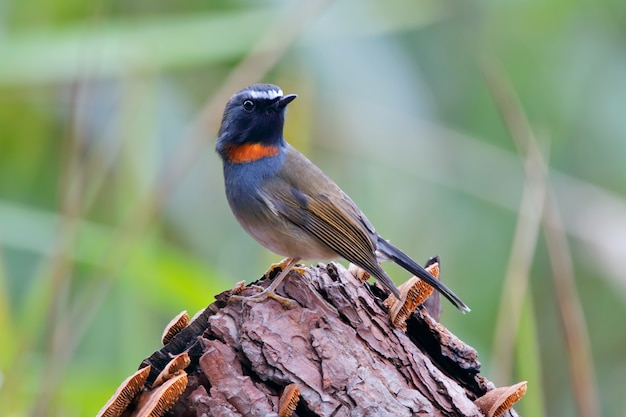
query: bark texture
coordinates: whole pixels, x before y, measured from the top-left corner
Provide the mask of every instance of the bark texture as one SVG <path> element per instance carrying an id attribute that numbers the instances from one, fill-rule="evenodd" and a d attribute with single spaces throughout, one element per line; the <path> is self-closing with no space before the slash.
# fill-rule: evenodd
<path id="1" fill-rule="evenodd" d="M 480 366 L 476 351 L 451 334 L 424 309 L 420 309 L 408 320 L 406 333 L 392 326 L 382 301 L 386 297 L 378 287 L 360 283 L 339 264 L 332 263 L 308 269 L 305 277 L 293 270 L 278 289 L 278 293 L 296 301 L 297 305 L 289 309 L 271 298 L 261 303 L 227 302 L 230 292 L 223 293 L 165 346 L 142 362 L 141 366 L 152 365 L 148 386 L 174 355 L 187 350 L 192 361 L 186 370 L 189 377 L 187 389 L 166 416 L 277 416 L 280 397 L 285 387 L 293 382 L 299 387 L 300 399 L 293 416 L 483 416 L 473 401 L 495 386 L 479 375 Z M 509 410 L 505 416 L 517 416 Z"/>

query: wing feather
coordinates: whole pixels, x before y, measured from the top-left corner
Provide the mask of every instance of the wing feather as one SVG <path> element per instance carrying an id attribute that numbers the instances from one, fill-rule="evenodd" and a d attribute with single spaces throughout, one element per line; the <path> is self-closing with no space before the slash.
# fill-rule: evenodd
<path id="1" fill-rule="evenodd" d="M 264 199 L 271 202 L 271 206 L 282 218 L 308 233 L 339 256 L 360 267 L 376 278 L 398 298 L 400 293 L 391 280 L 378 263 L 376 252 L 379 236 L 369 221 L 350 198 L 329 178 L 303 155 L 287 144 L 286 155 L 283 166 L 276 175 L 265 179 L 261 192 Z"/>

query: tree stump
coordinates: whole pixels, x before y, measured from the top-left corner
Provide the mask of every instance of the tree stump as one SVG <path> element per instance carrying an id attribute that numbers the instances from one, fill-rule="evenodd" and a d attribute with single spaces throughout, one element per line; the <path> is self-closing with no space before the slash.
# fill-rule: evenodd
<path id="1" fill-rule="evenodd" d="M 385 294 L 375 285 L 363 284 L 338 263 L 308 268 L 306 277 L 293 270 L 278 288 L 278 293 L 293 300 L 298 304 L 288 309 L 272 298 L 260 303 L 227 302 L 231 291 L 224 292 L 163 347 L 141 363 L 140 368 L 152 366 L 145 386 L 150 387 L 163 368 L 179 353 L 188 352 L 190 363 L 185 370 L 189 378 L 185 391 L 165 416 L 278 416 L 280 398 L 294 403 L 289 410 L 280 409 L 280 415 L 307 416 L 483 416 L 473 401 L 494 389 L 493 384 L 479 375 L 480 366 L 476 351 L 454 336 L 421 307 L 408 319 L 406 332 L 392 326 L 383 301 Z M 504 416 L 518 416 L 514 411 L 508 410 Z M 129 408 L 124 415 L 139 415 Z M 267 286 L 266 279 L 257 284 Z"/>

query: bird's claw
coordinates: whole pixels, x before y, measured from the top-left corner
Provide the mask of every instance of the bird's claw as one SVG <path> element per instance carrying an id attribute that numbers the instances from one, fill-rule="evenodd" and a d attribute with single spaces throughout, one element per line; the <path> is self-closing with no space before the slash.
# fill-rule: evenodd
<path id="1" fill-rule="evenodd" d="M 279 295 L 274 292 L 260 286 L 256 285 L 252 285 L 249 287 L 260 292 L 251 296 L 231 295 L 228 302 L 232 301 L 253 302 L 264 302 L 267 298 L 271 298 L 277 301 L 287 308 L 291 308 L 295 307 L 297 303 L 293 300 Z"/>

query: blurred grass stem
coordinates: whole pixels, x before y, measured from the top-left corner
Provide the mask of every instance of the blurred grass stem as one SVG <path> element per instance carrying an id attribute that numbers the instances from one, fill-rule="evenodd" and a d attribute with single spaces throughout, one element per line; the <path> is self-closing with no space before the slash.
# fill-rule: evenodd
<path id="1" fill-rule="evenodd" d="M 507 384 L 512 382 L 511 372 L 512 368 L 514 347 L 525 298 L 529 296 L 528 289 L 530 274 L 541 226 L 542 210 L 545 201 L 547 173 L 541 162 L 541 156 L 535 148 L 525 156 L 524 164 L 525 180 L 508 266 L 500 300 L 494 337 L 492 370 L 495 372 L 494 381 L 499 384 Z"/>
<path id="2" fill-rule="evenodd" d="M 572 261 L 561 217 L 552 191 L 547 183 L 542 219 L 542 224 L 553 274 L 553 281 L 569 362 L 569 369 L 572 380 L 573 396 L 579 417 L 600 417 L 600 409 L 589 337 L 580 300 L 576 286 Z M 541 155 L 530 125 L 511 85 L 502 69 L 493 62 L 485 67 L 486 80 L 491 93 L 521 157 L 528 157 L 533 153 L 542 166 L 541 170 L 547 173 L 547 166 Z"/>
<path id="3" fill-rule="evenodd" d="M 45 326 L 48 330 L 47 355 L 37 398 L 32 407 L 31 416 L 49 416 L 52 401 L 59 388 L 65 368 L 74 351 L 71 341 L 75 338 L 70 306 L 71 306 L 70 290 L 73 267 L 71 256 L 77 238 L 85 204 L 84 198 L 89 181 L 88 169 L 89 165 L 87 142 L 81 127 L 86 116 L 87 103 L 91 100 L 91 83 L 89 75 L 92 68 L 88 65 L 82 68 L 82 74 L 72 88 L 72 111 L 64 148 L 62 155 L 65 161 L 59 184 L 60 215 L 57 237 L 48 266 L 44 270 L 43 277 L 49 277 L 49 281 L 42 284 L 49 286 L 50 290 L 44 293 L 48 295 L 43 305 L 48 309 Z M 100 23 L 102 15 L 101 3 L 95 3 L 92 22 L 95 26 Z"/>

